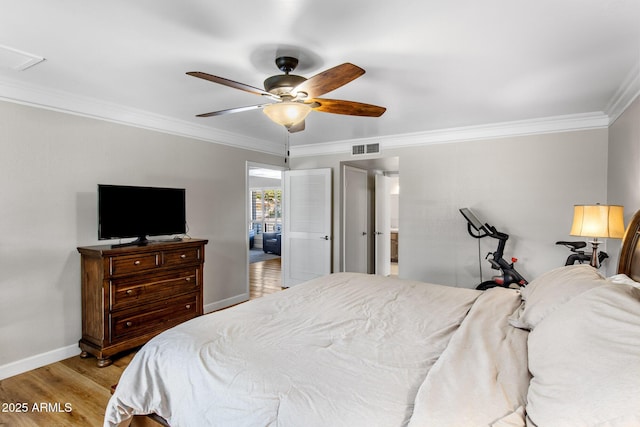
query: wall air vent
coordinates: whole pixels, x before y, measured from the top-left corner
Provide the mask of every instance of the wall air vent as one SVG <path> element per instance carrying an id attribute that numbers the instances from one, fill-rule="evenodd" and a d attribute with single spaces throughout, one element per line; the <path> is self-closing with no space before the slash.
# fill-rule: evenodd
<path id="1" fill-rule="evenodd" d="M 380 152 L 380 144 L 378 143 L 374 143 L 372 144 L 367 144 L 353 145 L 352 148 L 352 154 L 353 156 L 360 155 L 378 153 Z"/>
<path id="2" fill-rule="evenodd" d="M 374 153 L 379 153 L 380 151 L 380 147 L 379 143 L 376 143 L 372 144 L 367 144 L 366 147 L 366 152 L 367 154 Z"/>
<path id="3" fill-rule="evenodd" d="M 352 146 L 352 155 L 360 155 L 365 154 L 365 145 L 361 144 L 363 145 L 356 145 Z"/>

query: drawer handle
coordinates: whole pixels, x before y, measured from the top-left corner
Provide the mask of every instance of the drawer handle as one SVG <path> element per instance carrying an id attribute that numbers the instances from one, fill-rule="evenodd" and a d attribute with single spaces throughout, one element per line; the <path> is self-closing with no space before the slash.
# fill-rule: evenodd
<path id="1" fill-rule="evenodd" d="M 190 303 L 189 305 L 188 303 L 185 307 L 186 309 L 190 309 L 191 307 Z"/>
<path id="2" fill-rule="evenodd" d="M 130 327 L 134 324 L 130 321 L 127 321 L 125 324 L 126 327 Z"/>
<path id="3" fill-rule="evenodd" d="M 130 295 L 134 292 L 130 289 L 128 289 L 126 292 L 127 295 Z"/>
<path id="4" fill-rule="evenodd" d="M 134 260 L 134 265 L 140 265 L 141 261 L 140 260 L 136 260 L 135 262 Z"/>
<path id="5" fill-rule="evenodd" d="M 180 258 L 183 259 L 184 259 L 188 256 L 185 254 L 181 254 Z"/>
<path id="6" fill-rule="evenodd" d="M 191 279 L 190 277 L 186 277 L 185 279 L 188 283 L 189 281 L 190 283 Z"/>

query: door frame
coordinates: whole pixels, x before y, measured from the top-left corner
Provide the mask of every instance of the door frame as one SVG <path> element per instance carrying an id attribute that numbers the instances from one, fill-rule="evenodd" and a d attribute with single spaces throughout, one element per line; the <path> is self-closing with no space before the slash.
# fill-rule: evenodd
<path id="1" fill-rule="evenodd" d="M 388 156 L 386 157 L 378 157 L 374 158 L 346 160 L 340 161 L 340 171 L 342 171 L 344 165 L 352 166 L 356 168 L 367 170 L 370 173 L 375 172 L 392 175 L 400 176 L 400 163 L 399 156 Z M 375 239 L 369 238 L 369 261 L 371 264 L 369 269 L 370 273 L 375 271 Z M 341 194 L 340 199 L 340 238 L 343 239 L 344 231 L 346 224 L 343 212 L 344 208 L 343 199 Z M 371 212 L 368 231 L 371 237 L 373 235 L 375 226 L 373 216 L 373 212 Z M 344 271 L 345 266 L 343 261 L 344 257 L 341 252 L 339 259 L 340 265 L 340 271 Z M 371 188 L 370 198 L 375 198 L 375 191 Z M 343 240 L 340 244 L 340 250 L 343 251 Z M 400 259 L 397 264 L 398 272 L 400 268 Z M 373 205 L 368 208 L 373 210 Z M 343 179 L 342 173 L 339 179 Z M 340 187 L 342 189 L 342 181 Z"/>
<path id="2" fill-rule="evenodd" d="M 248 231 L 247 225 L 251 223 L 251 211 L 249 205 L 246 200 L 250 191 L 250 177 L 249 173 L 250 169 L 255 168 L 267 169 L 281 171 L 281 181 L 280 188 L 282 192 L 282 204 L 285 204 L 285 197 L 283 189 L 284 185 L 284 171 L 289 169 L 286 167 L 249 161 L 245 161 L 245 218 L 244 237 L 246 248 L 245 252 L 246 260 L 246 292 L 249 297 L 250 293 L 250 276 L 249 240 L 247 233 Z M 283 210 L 282 217 L 283 233 L 284 231 L 284 224 L 286 220 Z M 282 283 L 282 277 L 281 279 L 281 285 Z"/>

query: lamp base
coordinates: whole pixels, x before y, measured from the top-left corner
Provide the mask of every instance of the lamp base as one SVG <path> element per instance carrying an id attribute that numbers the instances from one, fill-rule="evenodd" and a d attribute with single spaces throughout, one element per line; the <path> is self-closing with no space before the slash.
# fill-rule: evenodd
<path id="1" fill-rule="evenodd" d="M 598 246 L 600 242 L 596 240 L 590 242 L 592 245 L 593 251 L 592 249 L 592 254 L 591 258 L 590 265 L 596 269 L 600 267 L 600 265 L 598 255 Z"/>

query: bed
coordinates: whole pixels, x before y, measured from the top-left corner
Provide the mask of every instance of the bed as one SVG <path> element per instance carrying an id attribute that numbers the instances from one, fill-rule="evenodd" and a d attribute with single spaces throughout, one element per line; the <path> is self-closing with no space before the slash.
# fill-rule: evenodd
<path id="1" fill-rule="evenodd" d="M 587 265 L 560 267 L 542 275 L 520 290 L 497 288 L 481 291 L 354 273 L 338 273 L 184 323 L 155 337 L 137 353 L 123 374 L 106 409 L 104 427 L 127 426 L 134 415 L 154 414 L 170 426 L 407 426 L 411 427 L 436 426 L 640 426 L 640 249 L 639 240 L 640 214 L 635 215 L 624 236 L 618 274 L 609 278 Z"/>

